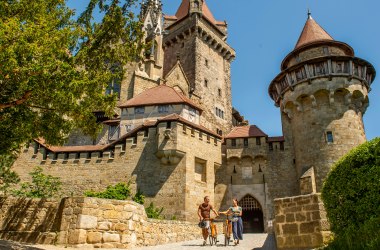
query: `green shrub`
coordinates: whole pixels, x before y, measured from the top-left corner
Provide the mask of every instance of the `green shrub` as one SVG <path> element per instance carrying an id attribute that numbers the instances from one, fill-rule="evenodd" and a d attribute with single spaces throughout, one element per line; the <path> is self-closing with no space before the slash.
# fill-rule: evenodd
<path id="1" fill-rule="evenodd" d="M 142 205 L 143 205 L 145 201 L 145 197 L 140 190 L 138 190 L 134 197 L 132 199 L 133 201 Z"/>
<path id="2" fill-rule="evenodd" d="M 49 198 L 58 195 L 61 189 L 62 184 L 59 177 L 54 177 L 50 175 L 44 175 L 42 167 L 36 167 L 30 174 L 32 178 L 32 182 L 25 182 L 21 184 L 21 188 L 18 190 L 13 190 L 13 194 L 16 196 L 34 198 Z"/>
<path id="3" fill-rule="evenodd" d="M 354 248 L 358 244 L 375 244 L 378 248 L 378 243 L 380 239 L 379 224 L 377 224 L 377 230 L 368 230 L 374 227 L 376 228 L 376 224 L 380 219 L 380 138 L 377 138 L 354 149 L 335 164 L 332 170 L 329 174 L 324 184 L 322 192 L 322 196 L 330 223 L 335 236 L 334 242 L 330 243 L 332 248 L 335 244 L 347 244 L 353 248 L 340 248 L 343 249 L 359 249 L 361 248 Z M 379 249 L 367 246 L 361 249 Z"/>
<path id="4" fill-rule="evenodd" d="M 146 213 L 148 218 L 157 219 L 163 219 L 163 216 L 160 214 L 162 213 L 164 209 L 163 207 L 159 208 L 154 206 L 153 202 L 151 202 L 149 206 L 145 208 Z"/>
<path id="5" fill-rule="evenodd" d="M 92 197 L 108 199 L 125 200 L 130 199 L 131 193 L 130 187 L 130 183 L 117 183 L 117 184 L 113 186 L 111 185 L 107 187 L 105 191 L 101 192 L 89 191 L 87 191 L 83 194 L 87 197 Z"/>

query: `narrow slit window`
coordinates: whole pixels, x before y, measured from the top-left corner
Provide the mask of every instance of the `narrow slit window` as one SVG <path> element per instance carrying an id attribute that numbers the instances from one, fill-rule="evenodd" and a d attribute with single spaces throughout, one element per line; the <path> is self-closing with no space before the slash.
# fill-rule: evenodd
<path id="1" fill-rule="evenodd" d="M 334 142 L 333 133 L 330 131 L 329 130 L 326 134 L 328 144 L 329 143 L 333 143 Z"/>

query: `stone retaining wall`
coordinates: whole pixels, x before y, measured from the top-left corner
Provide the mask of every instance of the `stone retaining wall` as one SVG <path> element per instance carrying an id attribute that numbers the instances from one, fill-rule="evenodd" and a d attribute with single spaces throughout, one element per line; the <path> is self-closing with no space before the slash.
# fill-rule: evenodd
<path id="1" fill-rule="evenodd" d="M 276 213 L 275 220 L 275 230 L 277 245 L 278 249 L 295 249 L 299 250 L 304 249 L 310 249 L 322 246 L 325 243 L 330 239 L 330 226 L 326 218 L 326 214 L 320 194 L 316 192 L 316 194 L 303 195 L 294 197 L 283 198 L 274 200 Z"/>
<path id="2" fill-rule="evenodd" d="M 83 248 L 132 248 L 140 246 L 149 246 L 196 239 L 201 239 L 201 233 L 196 223 L 148 219 L 143 206 L 131 201 L 122 201 L 80 197 L 65 198 L 60 201 L 41 199 L 24 199 L 7 197 L 9 198 L 0 198 L 0 238 L 23 242 L 43 244 L 53 244 Z M 219 224 L 220 232 L 222 232 Z"/>

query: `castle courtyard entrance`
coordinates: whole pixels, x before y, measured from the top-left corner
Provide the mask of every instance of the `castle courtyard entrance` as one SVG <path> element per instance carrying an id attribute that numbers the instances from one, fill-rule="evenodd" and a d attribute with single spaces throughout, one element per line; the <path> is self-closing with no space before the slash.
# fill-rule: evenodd
<path id="1" fill-rule="evenodd" d="M 242 220 L 243 220 L 244 233 L 262 233 L 264 232 L 264 228 L 263 213 L 262 208 L 260 204 L 255 198 L 250 195 L 246 195 L 238 202 L 239 206 L 241 206 L 243 210 Z"/>

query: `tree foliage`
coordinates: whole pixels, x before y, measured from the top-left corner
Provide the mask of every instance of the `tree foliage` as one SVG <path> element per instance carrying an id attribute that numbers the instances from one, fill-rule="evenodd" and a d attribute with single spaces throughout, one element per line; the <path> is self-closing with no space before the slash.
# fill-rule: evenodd
<path id="1" fill-rule="evenodd" d="M 322 192 L 322 196 L 330 223 L 331 223 L 331 228 L 336 237 L 336 241 L 351 247 L 346 249 L 377 249 L 380 249 L 380 228 L 378 223 L 380 222 L 380 138 L 377 138 L 354 149 L 339 161 L 335 165 L 325 181 Z M 376 245 L 376 247 L 372 248 L 371 245 Z M 376 227 L 378 230 L 371 230 Z M 355 243 L 358 248 L 355 248 Z"/>
<path id="2" fill-rule="evenodd" d="M 14 156 L 12 155 L 0 155 L 0 195 L 7 195 L 10 190 L 14 184 L 17 184 L 20 180 L 17 174 L 11 170 L 11 167 L 14 161 Z"/>
<path id="3" fill-rule="evenodd" d="M 55 177 L 50 175 L 44 175 L 42 167 L 36 167 L 30 174 L 32 178 L 32 182 L 25 182 L 21 184 L 21 188 L 12 192 L 16 196 L 34 198 L 50 198 L 58 195 L 61 189 L 62 184 L 59 177 Z"/>
<path id="4" fill-rule="evenodd" d="M 105 191 L 99 192 L 91 191 L 87 191 L 83 194 L 87 197 L 92 197 L 108 199 L 125 200 L 130 199 L 131 197 L 130 183 L 117 183 L 117 184 L 113 186 L 113 185 L 108 186 Z"/>
<path id="5" fill-rule="evenodd" d="M 73 20 L 75 12 L 66 6 L 65 0 L 1 0 L 0 5 L 0 149 L 0 154 L 8 154 L 17 150 L 24 143 L 34 138 L 43 137 L 49 144 L 62 144 L 72 128 L 80 128 L 85 134 L 94 135 L 98 128 L 93 111 L 101 110 L 111 115 L 116 101 L 116 95 L 104 95 L 106 87 L 114 79 L 121 79 L 125 72 L 125 65 L 134 60 L 140 55 L 142 35 L 141 24 L 132 11 L 132 7 L 136 0 L 90 0 L 86 10 L 77 21 Z M 102 19 L 98 22 L 93 18 L 95 9 L 101 11 Z"/>

